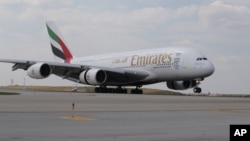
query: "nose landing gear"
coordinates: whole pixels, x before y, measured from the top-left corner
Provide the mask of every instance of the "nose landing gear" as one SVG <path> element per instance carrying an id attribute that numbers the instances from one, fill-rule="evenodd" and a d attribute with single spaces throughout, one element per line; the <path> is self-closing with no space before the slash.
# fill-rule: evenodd
<path id="1" fill-rule="evenodd" d="M 202 91 L 203 90 L 199 87 L 195 87 L 193 90 L 194 93 L 201 93 Z"/>

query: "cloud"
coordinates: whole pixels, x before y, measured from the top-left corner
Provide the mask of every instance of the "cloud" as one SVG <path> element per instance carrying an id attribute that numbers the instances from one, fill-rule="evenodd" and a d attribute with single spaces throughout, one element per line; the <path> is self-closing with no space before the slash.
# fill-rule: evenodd
<path id="1" fill-rule="evenodd" d="M 12 1 L 6 0 L 1 0 L 0 3 L 2 5 L 8 5 L 6 6 L 12 5 L 27 6 L 38 6 L 38 7 L 43 6 L 56 5 L 54 6 L 65 5 L 72 4 L 73 2 L 73 0 L 53 0 L 53 2 L 52 2 L 49 0 L 10 0 Z"/>
<path id="2" fill-rule="evenodd" d="M 105 49 L 96 49 L 103 45 L 107 46 L 114 51 L 129 50 L 133 50 L 136 45 L 137 49 L 144 48 L 148 48 L 154 46 L 163 46 L 150 43 L 148 42 L 153 39 L 161 40 L 165 35 L 174 34 L 173 32 L 180 31 L 180 30 L 174 28 L 182 28 L 184 26 L 176 24 L 176 21 L 191 18 L 193 14 L 197 12 L 197 7 L 193 5 L 181 7 L 176 9 L 161 7 L 162 6 L 152 7 L 145 7 L 136 9 L 116 11 L 109 10 L 101 11 L 95 11 L 89 10 L 83 5 L 78 5 L 74 7 L 57 7 L 59 8 L 44 7 L 43 5 L 39 6 L 34 7 L 30 6 L 26 6 L 21 12 L 16 15 L 18 20 L 32 22 L 36 21 L 36 23 L 40 22 L 41 23 L 47 20 L 55 20 L 59 24 L 60 28 L 65 35 L 70 37 L 67 40 L 71 41 L 74 46 L 84 39 L 83 46 L 91 46 L 93 50 L 92 50 L 90 54 L 94 54 L 97 50 L 97 53 L 104 53 L 109 51 Z M 153 35 L 159 33 L 165 33 L 161 37 Z M 81 50 L 77 49 L 76 53 Z M 152 37 L 150 40 L 146 38 Z M 168 40 L 172 40 L 170 37 Z M 97 39 L 100 42 L 96 42 Z"/>
<path id="3" fill-rule="evenodd" d="M 250 18 L 248 18 L 250 15 L 250 11 L 249 7 L 233 4 L 235 5 L 229 4 L 227 4 L 222 1 L 215 1 L 210 4 L 205 6 L 202 6 L 199 12 L 200 19 L 202 24 L 203 25 L 207 27 L 211 27 L 215 29 L 216 30 L 221 30 L 221 29 L 225 31 L 224 29 L 225 29 L 236 32 L 237 31 L 241 30 L 241 32 L 247 28 L 250 28 Z"/>

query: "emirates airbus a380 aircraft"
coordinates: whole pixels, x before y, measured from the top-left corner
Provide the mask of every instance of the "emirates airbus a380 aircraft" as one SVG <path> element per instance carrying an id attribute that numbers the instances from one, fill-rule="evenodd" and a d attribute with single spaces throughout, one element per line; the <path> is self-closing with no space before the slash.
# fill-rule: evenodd
<path id="1" fill-rule="evenodd" d="M 124 86 L 136 86 L 130 92 L 140 94 L 144 92 L 140 88 L 144 85 L 162 82 L 166 82 L 168 88 L 176 90 L 184 90 L 192 88 L 195 93 L 201 93 L 201 88 L 197 86 L 205 78 L 213 74 L 214 70 L 214 65 L 200 52 L 192 48 L 184 47 L 178 47 L 158 48 L 136 51 L 98 55 L 86 57 L 74 57 L 65 43 L 61 35 L 54 22 L 46 22 L 47 29 L 49 34 L 52 51 L 56 57 L 61 59 L 61 62 L 34 61 L 30 60 L 22 60 L 0 59 L 0 62 L 12 63 L 14 64 L 12 68 L 13 71 L 19 69 L 27 70 L 27 73 L 31 78 L 40 79 L 46 78 L 53 74 L 66 79 L 83 84 L 99 86 L 95 88 L 95 92 L 110 93 L 128 93 Z"/>

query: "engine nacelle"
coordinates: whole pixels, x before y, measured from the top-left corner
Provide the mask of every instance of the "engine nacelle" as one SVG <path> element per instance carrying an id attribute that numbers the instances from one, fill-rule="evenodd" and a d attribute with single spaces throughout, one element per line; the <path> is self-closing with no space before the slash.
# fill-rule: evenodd
<path id="1" fill-rule="evenodd" d="M 88 69 L 90 70 L 86 70 L 82 72 L 79 76 L 79 79 L 82 83 L 92 85 L 101 85 L 105 83 L 106 83 L 107 79 L 107 75 L 105 71 L 98 69 Z"/>
<path id="2" fill-rule="evenodd" d="M 29 67 L 27 71 L 28 76 L 30 76 L 32 78 L 38 79 L 42 79 L 48 77 L 51 73 L 51 69 L 49 65 L 45 63 L 39 63 L 35 64 Z"/>
<path id="3" fill-rule="evenodd" d="M 171 81 L 167 82 L 167 87 L 174 90 L 184 90 L 195 87 L 196 86 L 199 84 L 199 81 L 193 80 L 187 80 L 185 81 Z"/>

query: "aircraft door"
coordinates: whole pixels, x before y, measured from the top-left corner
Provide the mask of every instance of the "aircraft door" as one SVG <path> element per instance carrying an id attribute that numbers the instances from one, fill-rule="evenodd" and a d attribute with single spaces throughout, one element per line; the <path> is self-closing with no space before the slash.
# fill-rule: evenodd
<path id="1" fill-rule="evenodd" d="M 185 55 L 187 54 L 181 53 L 176 53 L 174 60 L 174 64 L 175 68 L 188 69 L 189 58 Z"/>
<path id="2" fill-rule="evenodd" d="M 189 59 L 184 53 L 181 58 L 182 66 L 183 69 L 188 69 L 188 65 Z"/>

